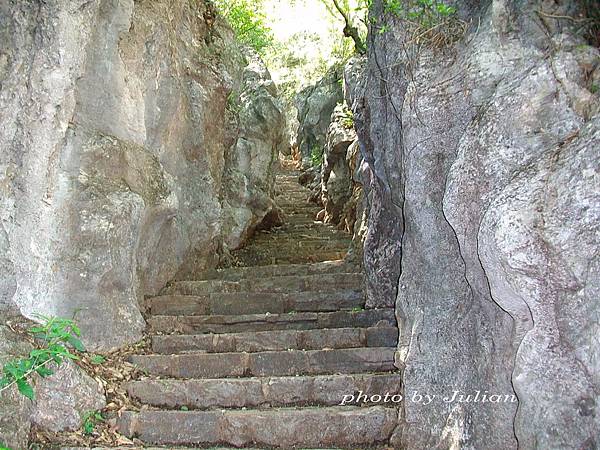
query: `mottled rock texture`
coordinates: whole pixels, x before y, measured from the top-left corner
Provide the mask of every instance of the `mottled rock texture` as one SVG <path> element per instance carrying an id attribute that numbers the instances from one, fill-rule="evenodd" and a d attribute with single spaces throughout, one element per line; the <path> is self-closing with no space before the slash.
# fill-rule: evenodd
<path id="1" fill-rule="evenodd" d="M 241 90 L 239 98 L 234 100 L 234 109 L 238 109 L 233 116 L 237 123 L 238 134 L 236 144 L 230 147 L 226 153 L 226 164 L 224 188 L 227 195 L 224 221 L 225 241 L 230 249 L 236 249 L 244 242 L 270 211 L 277 213 L 273 203 L 275 174 L 275 166 L 278 162 L 278 153 L 284 153 L 289 146 L 285 118 L 281 105 L 276 101 L 277 91 L 268 71 L 260 59 L 254 56 L 243 72 Z"/>
<path id="2" fill-rule="evenodd" d="M 337 104 L 341 102 L 343 98 L 342 83 L 343 71 L 341 67 L 335 66 L 324 77 L 315 84 L 304 89 L 297 95 L 296 102 L 299 126 L 297 132 L 296 142 L 302 161 L 303 167 L 307 168 L 311 166 L 311 156 L 313 152 L 321 154 L 326 145 L 327 132 L 333 111 Z"/>
<path id="3" fill-rule="evenodd" d="M 23 449 L 28 448 L 28 444 L 30 428 L 31 401 L 27 399 L 19 393 L 14 386 L 0 393 L 0 447 L 4 446 L 9 448 L 18 449 Z M 0 367 L 7 361 L 27 355 L 32 348 L 30 344 L 24 341 L 21 336 L 13 332 L 5 324 L 7 320 L 15 319 L 18 320 L 15 316 L 9 316 L 0 310 L 0 317 L 2 321 L 0 324 Z"/>
<path id="4" fill-rule="evenodd" d="M 50 367 L 55 373 L 51 376 L 37 381 L 36 386 L 35 402 L 31 419 L 33 423 L 44 429 L 55 432 L 66 431 L 75 431 L 80 429 L 86 413 L 103 409 L 106 405 L 106 400 L 102 386 L 74 363 L 68 361 L 57 367 Z"/>
<path id="5" fill-rule="evenodd" d="M 352 104 L 365 166 L 363 171 L 369 221 L 364 251 L 364 263 L 368 281 L 368 302 L 372 305 L 395 305 L 401 334 L 396 362 L 402 369 L 405 396 L 416 392 L 438 396 L 431 404 L 406 401 L 394 439 L 398 449 L 593 449 L 600 445 L 600 347 L 599 310 L 600 178 L 599 53 L 574 33 L 576 4 L 535 1 L 458 3 L 459 15 L 466 23 L 466 33 L 445 49 L 412 46 L 415 36 L 401 18 L 385 11 L 381 0 L 376 0 L 371 14 L 376 27 L 386 23 L 386 32 L 370 34 L 367 70 Z M 440 400 L 454 391 L 518 395 L 518 404 L 447 403 Z"/>
<path id="6" fill-rule="evenodd" d="M 203 1 L 59 0 L 50 2 L 10 1 L 0 2 L 0 193 L 0 289 L 3 302 L 13 301 L 26 316 L 38 312 L 69 317 L 77 309 L 85 343 L 91 349 L 116 347 L 139 339 L 145 324 L 141 314 L 143 296 L 157 293 L 167 281 L 214 264 L 215 256 L 222 246 L 238 246 L 272 207 L 272 166 L 281 138 L 277 131 L 282 121 L 267 72 L 257 62 L 244 71 L 247 62 L 229 31 Z"/>
<path id="7" fill-rule="evenodd" d="M 352 177 L 353 173 L 350 162 L 357 153 L 356 133 L 353 127 L 353 121 L 351 113 L 342 105 L 338 105 L 333 112 L 327 134 L 327 142 L 324 153 L 321 176 L 321 196 L 326 212 L 325 221 L 338 224 L 342 221 L 345 206 L 352 196 L 353 186 Z M 354 144 L 353 149 L 349 148 Z"/>

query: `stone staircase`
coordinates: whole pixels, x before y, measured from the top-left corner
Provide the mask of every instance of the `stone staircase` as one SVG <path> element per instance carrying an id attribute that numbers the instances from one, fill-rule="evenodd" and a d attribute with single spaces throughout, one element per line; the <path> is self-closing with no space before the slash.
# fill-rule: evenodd
<path id="1" fill-rule="evenodd" d="M 169 445 L 202 447 L 221 446 L 264 448 L 385 448 L 397 422 L 397 403 L 371 403 L 363 401 L 341 406 L 344 396 L 358 394 L 399 394 L 401 379 L 393 364 L 398 335 L 393 309 L 364 309 L 363 276 L 357 268 L 343 260 L 350 241 L 349 236 L 313 220 L 319 208 L 306 203 L 308 192 L 297 183 L 297 173 L 285 172 L 277 176 L 278 202 L 288 217 L 286 225 L 275 231 L 258 233 L 247 247 L 236 254 L 239 263 L 247 266 L 223 269 L 206 275 L 205 279 L 172 283 L 160 296 L 149 299 L 149 324 L 152 336 L 152 354 L 134 355 L 131 360 L 148 374 L 146 378 L 128 383 L 126 387 L 131 399 L 142 405 L 139 411 L 125 411 L 119 419 L 119 429 L 124 435 L 137 438 L 149 445 Z"/>

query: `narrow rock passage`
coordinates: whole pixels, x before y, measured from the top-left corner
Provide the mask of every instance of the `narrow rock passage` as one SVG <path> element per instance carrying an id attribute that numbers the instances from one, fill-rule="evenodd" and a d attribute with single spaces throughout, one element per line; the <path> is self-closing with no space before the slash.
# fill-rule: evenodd
<path id="1" fill-rule="evenodd" d="M 276 202 L 284 212 L 286 216 L 286 222 L 284 226 L 268 231 L 259 231 L 244 249 L 237 251 L 235 255 L 240 263 L 247 266 L 271 264 L 297 264 L 340 260 L 344 258 L 351 242 L 351 235 L 314 220 L 319 210 L 318 206 L 307 202 L 309 191 L 298 183 L 300 172 L 293 170 L 285 170 L 276 176 Z"/>
<path id="2" fill-rule="evenodd" d="M 288 216 L 286 225 L 275 231 L 258 233 L 247 247 L 236 254 L 238 262 L 247 266 L 219 270 L 203 279 L 177 282 L 149 302 L 153 354 L 133 356 L 133 362 L 147 371 L 148 378 L 128 383 L 127 390 L 131 398 L 144 406 L 138 411 L 126 411 L 119 422 L 121 433 L 150 445 L 173 445 L 300 448 L 361 448 L 385 446 L 396 426 L 398 403 L 365 403 L 363 399 L 341 407 L 342 400 L 359 392 L 370 395 L 397 394 L 400 388 L 400 378 L 393 364 L 397 335 L 393 309 L 364 309 L 363 276 L 357 268 L 342 259 L 351 240 L 348 235 L 312 220 L 319 208 L 307 203 L 308 191 L 297 183 L 297 172 L 285 171 L 276 178 L 277 202 Z"/>

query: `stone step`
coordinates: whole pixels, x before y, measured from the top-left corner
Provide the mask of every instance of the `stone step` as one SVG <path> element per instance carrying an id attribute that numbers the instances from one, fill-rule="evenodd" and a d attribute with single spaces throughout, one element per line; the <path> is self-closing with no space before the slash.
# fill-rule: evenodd
<path id="1" fill-rule="evenodd" d="M 202 316 L 152 316 L 147 320 L 152 333 L 167 333 L 190 334 L 213 333 L 232 333 L 254 331 L 297 330 L 332 328 L 365 328 L 380 325 L 396 326 L 396 322 L 394 310 L 390 308 L 370 309 L 362 311 L 341 311 L 320 313 L 308 312 L 281 314 L 218 315 Z"/>
<path id="2" fill-rule="evenodd" d="M 209 379 L 175 380 L 170 379 L 134 381 L 127 383 L 125 387 L 130 397 L 143 404 L 166 409 L 179 409 L 184 406 L 191 410 L 218 408 L 254 408 L 304 406 L 333 406 L 343 404 L 353 406 L 361 406 L 372 404 L 377 401 L 384 406 L 400 406 L 401 382 L 401 374 L 391 373 L 375 374 L 332 375 L 225 379 Z M 372 395 L 381 395 L 383 399 L 376 397 L 371 400 Z"/>
<path id="3" fill-rule="evenodd" d="M 279 276 L 323 274 L 336 273 L 358 273 L 356 266 L 350 265 L 343 260 L 338 260 L 309 264 L 296 264 L 272 265 L 253 267 L 234 267 L 216 270 L 203 274 L 203 279 L 218 279 L 234 281 L 238 281 L 244 278 L 261 278 Z"/>
<path id="4" fill-rule="evenodd" d="M 129 361 L 146 372 L 150 375 L 177 378 L 219 378 L 230 377 L 311 375 L 395 371 L 394 360 L 395 347 L 371 347 L 361 348 L 322 350 L 299 350 L 247 353 L 195 353 L 172 355 L 132 355 Z"/>
<path id="5" fill-rule="evenodd" d="M 262 233 L 254 237 L 253 243 L 271 241 L 275 242 L 288 241 L 306 241 L 311 242 L 336 240 L 342 242 L 346 245 L 351 242 L 351 236 L 348 234 L 338 230 L 322 229 L 315 228 L 315 229 L 306 228 L 304 229 L 279 230 L 269 233 Z"/>
<path id="6" fill-rule="evenodd" d="M 360 290 L 339 290 L 334 292 L 318 292 L 274 293 L 237 292 L 229 293 L 213 293 L 201 295 L 166 295 L 149 298 L 147 302 L 150 314 L 159 315 L 241 315 L 245 314 L 276 313 L 349 310 L 364 306 L 364 293 Z"/>
<path id="7" fill-rule="evenodd" d="M 397 345 L 398 339 L 398 331 L 396 327 L 386 326 L 363 328 L 342 328 L 303 330 L 287 330 L 217 334 L 175 335 L 160 335 L 152 336 L 152 351 L 159 354 L 171 354 L 195 351 L 201 351 L 211 353 L 238 352 L 256 352 L 294 349 L 299 350 L 308 350 L 368 347 L 393 347 Z"/>
<path id="8" fill-rule="evenodd" d="M 318 254 L 322 252 L 328 252 L 333 250 L 338 251 L 347 250 L 351 243 L 351 239 L 321 240 L 311 240 L 295 241 L 290 241 L 284 238 L 278 239 L 258 239 L 254 241 L 251 248 L 260 249 L 271 252 L 276 255 L 286 255 L 286 252 L 292 252 L 301 251 L 305 253 Z"/>
<path id="9" fill-rule="evenodd" d="M 292 275 L 258 278 L 246 278 L 238 281 L 218 280 L 179 281 L 172 284 L 163 291 L 162 295 L 197 295 L 221 292 L 260 292 L 283 293 L 288 292 L 345 290 L 352 289 L 357 290 L 362 289 L 364 276 L 360 274 L 333 273 L 331 274 L 317 274 L 300 276 Z"/>
<path id="10" fill-rule="evenodd" d="M 312 218 L 303 218 L 296 217 L 287 219 L 283 226 L 276 228 L 278 230 L 299 230 L 303 229 L 312 230 L 337 230 L 334 226 L 326 224 L 320 221 L 317 221 Z M 300 221 L 300 223 L 293 223 L 296 222 Z"/>
<path id="11" fill-rule="evenodd" d="M 347 235 L 329 236 L 320 236 L 316 233 L 312 236 L 308 235 L 305 231 L 301 238 L 297 239 L 285 233 L 264 234 L 255 238 L 252 245 L 256 246 L 260 245 L 269 248 L 298 248 L 302 249 L 307 247 L 320 249 L 325 248 L 348 248 L 351 242 L 351 238 Z"/>
<path id="12" fill-rule="evenodd" d="M 296 211 L 298 212 L 307 213 L 317 212 L 322 208 L 318 205 L 311 203 L 297 202 L 294 204 L 279 204 L 278 206 L 284 210 L 284 212 L 288 213 Z"/>
<path id="13" fill-rule="evenodd" d="M 351 235 L 350 235 L 339 230 L 321 227 L 312 229 L 277 230 L 257 233 L 254 237 L 252 241 L 268 239 L 277 239 L 281 240 L 283 238 L 291 242 L 301 242 L 307 240 L 311 242 L 316 241 L 333 241 L 338 240 L 347 242 L 351 240 Z"/>
<path id="14" fill-rule="evenodd" d="M 340 251 L 333 251 L 314 253 L 316 252 L 296 252 L 292 254 L 275 256 L 268 254 L 257 254 L 240 257 L 238 256 L 241 265 L 248 266 L 259 266 L 281 264 L 296 264 L 315 263 L 324 261 L 337 260 L 347 256 L 347 249 Z"/>
<path id="15" fill-rule="evenodd" d="M 248 249 L 255 249 L 256 251 L 269 252 L 276 256 L 286 256 L 293 252 L 302 252 L 305 254 L 310 254 L 319 255 L 334 252 L 338 252 L 347 251 L 351 242 L 349 238 L 348 240 L 313 242 L 299 242 L 295 241 L 291 242 L 272 242 L 268 241 L 254 242 L 246 247 L 244 251 L 248 252 Z"/>
<path id="16" fill-rule="evenodd" d="M 238 253 L 236 254 L 240 265 L 253 267 L 256 266 L 273 265 L 314 263 L 333 260 L 338 260 L 347 256 L 347 250 L 342 251 L 333 251 L 316 253 L 314 252 L 295 252 L 292 254 L 274 256 L 268 253 L 258 253 L 255 251 L 241 255 Z"/>
<path id="17" fill-rule="evenodd" d="M 291 203 L 291 201 L 297 199 L 303 201 L 309 201 L 307 200 L 311 194 L 310 190 L 304 189 L 290 189 L 292 188 L 284 190 L 286 191 L 281 191 L 275 195 L 275 203 L 279 206 L 280 202 L 283 203 Z"/>
<path id="18" fill-rule="evenodd" d="M 118 422 L 119 431 L 126 436 L 138 438 L 148 444 L 170 444 L 181 445 L 190 444 L 246 446 L 263 446 L 287 449 L 324 446 L 336 448 L 343 447 L 369 446 L 388 441 L 398 421 L 398 413 L 396 408 L 379 406 L 365 407 L 347 407 L 337 406 L 320 408 L 299 408 L 260 410 L 182 411 L 124 411 Z"/>

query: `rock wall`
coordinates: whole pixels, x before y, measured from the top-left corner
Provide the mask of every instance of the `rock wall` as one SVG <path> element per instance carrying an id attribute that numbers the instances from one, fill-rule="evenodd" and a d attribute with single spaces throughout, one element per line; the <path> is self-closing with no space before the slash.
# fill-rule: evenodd
<path id="1" fill-rule="evenodd" d="M 466 31 L 445 49 L 413 46 L 415 37 L 400 16 L 390 13 L 381 0 L 375 0 L 371 13 L 372 23 L 366 72 L 351 100 L 364 163 L 363 177 L 369 222 L 364 249 L 364 265 L 369 280 L 368 293 L 370 305 L 395 305 L 401 334 L 396 363 L 403 371 L 405 400 L 394 442 L 396 448 L 421 449 L 592 449 L 600 445 L 600 375 L 599 314 L 600 174 L 599 53 L 574 32 L 575 2 L 518 1 L 460 2 L 457 6 Z M 502 402 L 450 402 L 454 393 L 501 395 Z M 435 395 L 428 405 L 424 395 Z"/>
<path id="2" fill-rule="evenodd" d="M 282 106 L 277 100 L 277 89 L 268 71 L 260 59 L 255 54 L 242 73 L 241 92 L 235 100 L 233 119 L 238 132 L 235 144 L 228 148 L 225 155 L 225 180 L 223 184 L 225 193 L 225 215 L 223 223 L 225 242 L 230 250 L 239 248 L 270 211 L 275 210 L 273 199 L 274 195 L 275 168 L 278 163 L 278 155 L 289 149 L 289 139 L 286 128 L 286 121 Z"/>
<path id="3" fill-rule="evenodd" d="M 327 133 L 334 107 L 343 100 L 342 82 L 343 72 L 341 67 L 333 66 L 325 76 L 314 85 L 306 88 L 297 95 L 296 102 L 299 126 L 296 135 L 296 144 L 300 155 L 303 168 L 308 168 L 312 165 L 311 156 L 313 152 L 322 153 L 326 145 Z"/>
<path id="4" fill-rule="evenodd" d="M 1 394 L 0 413 L 0 447 L 5 447 L 15 449 L 27 449 L 30 430 L 30 416 L 32 412 L 32 403 L 15 389 L 5 391 Z M 0 367 L 7 361 L 25 356 L 32 350 L 32 346 L 20 336 L 12 331 L 7 325 L 7 321 L 13 320 L 19 322 L 18 316 L 0 310 L 2 321 L 0 324 Z"/>
<path id="5" fill-rule="evenodd" d="M 50 2 L 12 1 L 0 3 L 0 147 L 0 249 L 0 287 L 3 303 L 14 303 L 25 316 L 41 313 L 69 316 L 76 312 L 86 344 L 92 349 L 114 348 L 138 340 L 145 325 L 142 314 L 144 296 L 157 293 L 171 278 L 210 266 L 223 246 L 238 246 L 271 207 L 273 161 L 279 144 L 280 115 L 267 72 L 256 65 L 244 71 L 247 62 L 231 33 L 203 1 L 59 0 Z M 261 120 L 253 118 L 252 107 L 266 114 Z M 242 99 L 240 108 L 232 108 L 238 92 Z"/>

